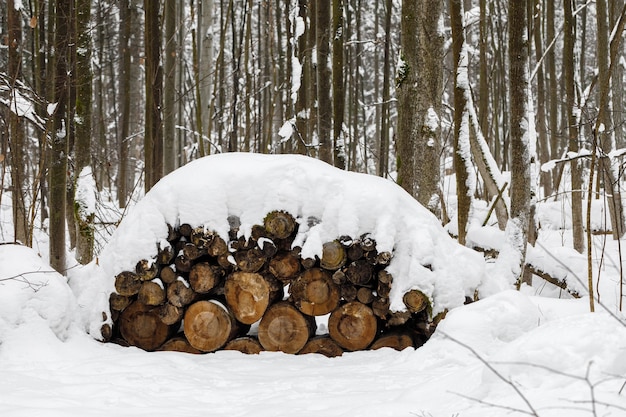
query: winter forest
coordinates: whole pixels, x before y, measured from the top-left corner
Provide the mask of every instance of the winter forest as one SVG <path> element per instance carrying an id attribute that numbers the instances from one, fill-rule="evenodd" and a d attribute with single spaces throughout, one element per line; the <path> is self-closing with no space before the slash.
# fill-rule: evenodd
<path id="1" fill-rule="evenodd" d="M 623 235 L 623 212 L 620 198 L 622 141 L 624 135 L 622 37 L 624 23 L 622 2 L 529 2 L 479 1 L 422 2 L 302 1 L 94 2 L 69 0 L 64 2 L 8 1 L 2 9 L 2 171 L 4 204 L 12 202 L 13 230 L 2 230 L 3 237 L 32 245 L 37 229 L 50 234 L 50 260 L 57 270 L 64 271 L 66 250 L 75 248 L 78 261 L 88 263 L 126 207 L 164 175 L 194 159 L 221 152 L 296 153 L 318 158 L 342 169 L 382 176 L 397 182 L 447 224 L 453 217 L 459 220 L 454 234 L 465 243 L 469 215 L 477 200 L 489 202 L 503 231 L 509 217 L 521 219 L 524 238 L 534 239 L 539 224 L 530 216 L 537 201 L 565 201 L 571 208 L 574 249 L 585 251 L 583 202 L 606 197 L 611 221 L 586 232 L 611 231 L 615 239 Z M 96 185 L 98 195 L 97 213 L 85 205 L 80 188 Z M 444 178 L 456 174 L 456 202 Z"/>
<path id="2" fill-rule="evenodd" d="M 286 395 L 288 402 L 314 398 L 325 415 L 415 415 L 424 417 L 502 415 L 560 416 L 615 415 L 626 412 L 626 325 L 622 244 L 626 230 L 623 195 L 626 146 L 626 2 L 622 0 L 117 0 L 7 0 L 0 3 L 0 370 L 11 378 L 0 384 L 0 414 L 29 415 L 53 408 L 60 415 L 83 415 L 57 398 L 86 403 L 95 416 L 111 407 L 119 415 L 140 415 L 145 408 L 163 413 L 175 406 L 155 397 L 129 397 L 124 368 L 136 363 L 150 383 L 176 373 L 188 393 L 236 402 L 213 410 L 219 415 L 316 415 L 313 408 L 282 409 L 279 401 L 252 383 L 257 374 L 241 376 L 256 366 L 273 381 L 291 381 L 284 365 L 298 371 L 314 388 Z M 176 283 L 191 280 L 177 261 L 197 230 L 183 234 L 184 226 L 214 227 L 203 256 L 229 281 L 258 272 L 262 282 L 283 282 L 261 313 L 248 323 L 236 313 L 232 323 L 252 325 L 245 338 L 260 339 L 270 307 L 299 308 L 311 323 L 303 344 L 332 334 L 334 312 L 354 302 L 371 312 L 375 335 L 359 348 L 340 344 L 336 366 L 350 374 L 339 377 L 327 361 L 267 355 L 264 363 L 222 352 L 196 359 L 183 356 L 142 357 L 139 351 L 93 344 L 98 340 L 123 339 L 124 309 L 138 308 L 137 292 L 126 295 L 117 287 L 122 274 L 149 274 L 153 264 L 136 263 L 143 257 L 170 256 L 150 276 L 167 295 Z M 329 285 L 341 291 L 328 311 L 301 309 L 295 282 L 312 270 L 328 275 Z M 219 349 L 190 347 L 189 312 L 215 294 L 232 310 L 228 284 L 194 293 L 163 331 L 169 338 L 184 333 L 185 349 L 208 352 Z M 269 230 L 270 209 L 292 209 L 297 225 L 289 239 Z M 284 280 L 277 274 L 274 259 L 297 249 L 295 273 Z M 109 383 L 120 404 L 101 394 L 86 399 L 73 383 L 84 378 L 85 390 Z M 13 388 L 41 374 L 62 384 L 49 393 L 37 383 L 18 393 Z M 377 281 L 347 284 L 352 265 L 361 262 Z M 223 383 L 191 384 L 198 369 L 221 374 Z M 332 268 L 326 258 L 329 241 L 348 254 Z M 407 345 L 381 344 L 402 351 L 355 351 L 407 336 Z M 109 366 L 100 356 L 113 358 L 118 364 L 94 382 L 85 375 Z M 61 370 L 47 364 L 48 359 L 70 365 L 76 357 L 85 371 Z M 381 392 L 397 399 L 386 409 L 371 401 Z M 219 235 L 227 240 L 224 253 L 210 252 Z M 258 269 L 248 270 L 249 262 L 254 248 L 262 259 Z M 235 400 L 235 393 L 255 399 L 249 408 Z M 367 381 L 372 372 L 380 373 L 387 386 Z M 189 415 L 196 415 L 206 403 L 189 403 Z M 113 294 L 129 302 L 115 312 Z M 45 328 L 39 349 L 31 333 Z M 165 268 L 174 269 L 172 283 L 162 279 Z M 150 347 L 143 350 L 162 350 L 164 339 Z M 419 294 L 418 309 L 406 297 Z M 39 359 L 22 370 L 28 355 Z M 349 395 L 350 412 L 338 392 Z M 367 234 L 378 247 L 366 249 Z M 1 398 L 4 391 L 15 392 L 11 400 Z M 172 388 L 159 381 L 156 392 Z M 324 387 L 349 386 L 346 392 Z M 55 348 L 42 354 L 46 342 Z M 358 256 L 349 251 L 359 243 Z"/>

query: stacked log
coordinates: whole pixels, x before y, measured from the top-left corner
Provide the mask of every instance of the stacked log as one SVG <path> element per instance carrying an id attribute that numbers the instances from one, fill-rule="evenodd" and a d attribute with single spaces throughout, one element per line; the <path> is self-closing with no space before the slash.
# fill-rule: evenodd
<path id="1" fill-rule="evenodd" d="M 139 261 L 134 271 L 123 271 L 115 277 L 115 292 L 110 295 L 110 307 L 114 324 L 111 340 L 126 345 L 136 346 L 145 350 L 170 350 L 194 353 L 214 352 L 221 349 L 255 354 L 263 350 L 291 353 L 318 353 L 331 357 L 350 351 L 388 347 L 400 350 L 409 347 L 418 347 L 428 339 L 433 327 L 429 317 L 429 299 L 417 289 L 404 294 L 405 312 L 391 312 L 389 299 L 393 278 L 386 270 L 393 253 L 377 251 L 375 240 L 367 234 L 355 238 L 346 236 L 324 243 L 321 258 L 303 258 L 299 247 L 293 245 L 299 224 L 292 215 L 283 211 L 273 211 L 266 216 L 263 224 L 252 227 L 249 239 L 238 234 L 239 220 L 232 216 L 228 219 L 231 229 L 227 239 L 199 225 L 182 224 L 177 227 L 168 225 L 168 238 L 157 244 L 156 257 Z M 317 334 L 316 318 L 327 317 L 327 334 Z"/>

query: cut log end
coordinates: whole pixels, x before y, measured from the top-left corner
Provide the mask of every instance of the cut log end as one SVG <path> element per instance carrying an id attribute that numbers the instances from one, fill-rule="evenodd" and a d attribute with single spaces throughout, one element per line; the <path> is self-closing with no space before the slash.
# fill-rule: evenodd
<path id="1" fill-rule="evenodd" d="M 270 302 L 271 294 L 270 286 L 263 276 L 257 273 L 243 272 L 235 272 L 227 277 L 224 287 L 224 292 L 227 303 L 237 320 L 245 324 L 252 324 L 260 320 L 267 308 Z"/>
<path id="2" fill-rule="evenodd" d="M 343 349 L 334 341 L 327 335 L 315 337 L 308 341 L 306 345 L 300 350 L 299 354 L 303 354 L 318 353 L 330 358 L 340 356 L 343 354 Z"/>
<path id="3" fill-rule="evenodd" d="M 305 271 L 291 284 L 290 288 L 291 298 L 298 309 L 305 314 L 313 316 L 319 316 L 327 314 L 334 310 L 338 306 L 340 298 L 340 292 L 338 287 L 333 281 L 329 272 L 325 270 L 317 268 L 313 268 Z"/>
<path id="4" fill-rule="evenodd" d="M 191 346 L 203 352 L 212 352 L 224 346 L 236 334 L 237 328 L 235 320 L 226 307 L 215 301 L 200 301 L 191 305 L 187 310 L 184 317 L 184 333 Z"/>
<path id="5" fill-rule="evenodd" d="M 271 235 L 279 239 L 287 239 L 295 231 L 296 225 L 295 219 L 289 213 L 282 211 L 273 211 L 268 213 L 264 220 L 264 226 L 266 231 Z"/>
<path id="6" fill-rule="evenodd" d="M 259 325 L 258 335 L 259 341 L 264 348 L 269 351 L 282 351 L 286 353 L 297 353 L 303 348 L 315 330 L 315 323 L 312 317 L 306 317 L 291 304 L 284 302 L 280 302 L 271 306 L 264 315 Z"/>
<path id="7" fill-rule="evenodd" d="M 252 337 L 239 337 L 241 338 L 234 339 L 230 341 L 224 346 L 223 350 L 233 350 L 241 352 L 247 354 L 258 354 L 265 349 L 263 347 L 258 340 Z"/>
<path id="8" fill-rule="evenodd" d="M 121 313 L 119 320 L 120 332 L 122 336 L 129 344 L 148 351 L 154 350 L 161 346 L 167 339 L 170 333 L 170 327 L 163 323 L 154 311 L 148 306 L 139 302 L 134 302 Z"/>
<path id="9" fill-rule="evenodd" d="M 377 332 L 377 320 L 371 308 L 359 302 L 355 301 L 343 305 L 336 309 L 330 316 L 328 323 L 330 337 L 342 347 L 351 351 L 365 349 L 371 344 L 375 337 Z"/>

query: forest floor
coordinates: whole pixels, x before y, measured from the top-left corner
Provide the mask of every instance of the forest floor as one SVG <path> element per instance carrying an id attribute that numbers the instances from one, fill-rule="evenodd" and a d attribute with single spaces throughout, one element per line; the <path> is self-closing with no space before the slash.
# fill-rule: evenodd
<path id="1" fill-rule="evenodd" d="M 46 259 L 47 239 L 44 232 L 38 232 L 36 250 L 9 244 L 0 247 L 0 416 L 201 416 L 372 416 L 467 417 L 535 415 L 545 417 L 626 416 L 626 322 L 620 310 L 620 247 L 607 235 L 594 236 L 593 271 L 596 286 L 596 313 L 590 313 L 586 285 L 587 270 L 586 257 L 571 250 L 566 201 L 538 204 L 538 216 L 541 227 L 537 246 L 529 249 L 529 261 L 537 268 L 567 282 L 583 297 L 578 299 L 535 276 L 532 286 L 523 286 L 520 291 L 501 290 L 473 303 L 452 308 L 425 346 L 399 352 L 389 349 L 353 352 L 331 359 L 315 354 L 298 356 L 268 351 L 252 356 L 226 350 L 200 356 L 174 352 L 149 352 L 96 341 L 86 330 L 85 311 L 91 307 L 79 282 L 89 282 L 100 267 L 94 264 L 71 267 L 69 280 L 52 271 Z M 481 227 L 478 220 L 470 233 L 471 242 L 485 249 L 498 249 L 503 235 L 493 226 Z M 5 197 L 0 212 L 1 240 L 10 240 L 10 208 Z M 484 278 L 487 282 L 495 271 L 493 260 L 485 260 Z M 603 222 L 602 207 L 599 203 L 593 221 Z M 477 220 L 487 209 L 480 206 L 474 213 Z"/>

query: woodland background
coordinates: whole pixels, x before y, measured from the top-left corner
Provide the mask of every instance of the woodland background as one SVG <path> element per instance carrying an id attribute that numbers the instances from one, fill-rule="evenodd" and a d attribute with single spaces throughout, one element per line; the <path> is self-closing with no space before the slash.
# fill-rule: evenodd
<path id="1" fill-rule="evenodd" d="M 0 136 L 0 208 L 11 207 L 14 229 L 0 233 L 31 246 L 36 230 L 50 235 L 50 262 L 58 271 L 65 271 L 69 252 L 81 263 L 90 262 L 127 207 L 167 173 L 198 157 L 221 152 L 299 153 L 322 159 L 340 168 L 382 176 L 397 182 L 447 224 L 452 218 L 459 241 L 464 244 L 471 210 L 478 200 L 486 200 L 495 211 L 498 228 L 507 229 L 508 249 L 514 256 L 512 275 L 521 281 L 527 240 L 532 244 L 539 225 L 532 217 L 536 203 L 559 199 L 572 221 L 572 245 L 580 252 L 589 251 L 590 233 L 612 233 L 617 240 L 625 232 L 621 204 L 625 58 L 622 39 L 626 10 L 623 0 L 448 0 L 297 0 L 114 1 L 62 0 L 8 0 L 0 4 Z M 612 218 L 604 230 L 591 227 L 589 216 L 591 200 L 605 198 Z M 455 198 L 448 198 L 443 179 L 456 177 Z"/>

